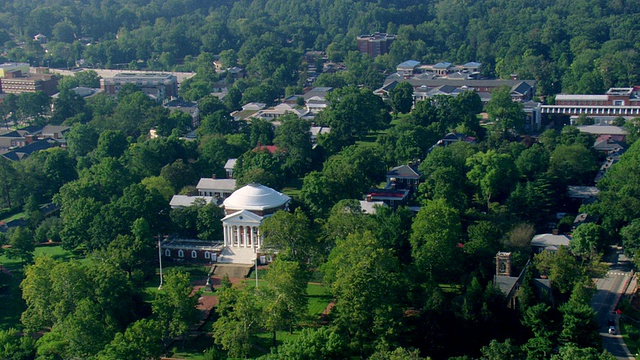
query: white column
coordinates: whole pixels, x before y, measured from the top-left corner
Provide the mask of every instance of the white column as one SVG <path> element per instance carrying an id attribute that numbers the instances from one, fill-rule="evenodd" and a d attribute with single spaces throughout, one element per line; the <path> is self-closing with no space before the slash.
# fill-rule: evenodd
<path id="1" fill-rule="evenodd" d="M 232 225 L 232 246 L 236 246 L 235 245 L 237 241 L 237 227 L 236 225 Z"/>
<path id="2" fill-rule="evenodd" d="M 261 234 L 260 233 L 259 228 L 258 228 L 256 236 L 257 236 L 257 242 L 256 246 L 258 249 L 261 248 L 262 244 Z"/>
<path id="3" fill-rule="evenodd" d="M 251 228 L 251 239 L 252 247 L 255 251 L 256 245 L 256 240 L 254 234 L 254 232 L 255 230 L 253 226 Z"/>
<path id="4" fill-rule="evenodd" d="M 227 244 L 227 225 L 225 224 L 223 224 L 223 243 L 225 247 Z"/>

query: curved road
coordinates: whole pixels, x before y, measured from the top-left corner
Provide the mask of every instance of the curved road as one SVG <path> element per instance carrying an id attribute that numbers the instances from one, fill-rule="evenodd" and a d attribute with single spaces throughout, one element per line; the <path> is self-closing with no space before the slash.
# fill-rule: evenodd
<path id="1" fill-rule="evenodd" d="M 632 275 L 630 265 L 621 253 L 621 249 L 612 248 L 613 252 L 611 260 L 610 269 L 605 277 L 596 280 L 596 285 L 597 291 L 594 295 L 591 302 L 592 307 L 596 310 L 600 333 L 603 339 L 603 347 L 608 351 L 619 359 L 635 359 L 629 351 L 620 335 L 613 335 L 608 333 L 609 325 L 610 320 L 616 323 L 616 328 L 619 332 L 619 315 L 615 315 L 615 308 L 620 298 L 624 293 L 628 284 L 628 280 Z"/>

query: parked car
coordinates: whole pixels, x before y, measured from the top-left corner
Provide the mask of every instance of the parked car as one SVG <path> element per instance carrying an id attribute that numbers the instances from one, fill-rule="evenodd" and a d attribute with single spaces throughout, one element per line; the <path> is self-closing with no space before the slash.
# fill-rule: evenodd
<path id="1" fill-rule="evenodd" d="M 616 334 L 616 330 L 615 326 L 609 326 L 609 328 L 608 333 L 611 334 L 615 335 Z"/>

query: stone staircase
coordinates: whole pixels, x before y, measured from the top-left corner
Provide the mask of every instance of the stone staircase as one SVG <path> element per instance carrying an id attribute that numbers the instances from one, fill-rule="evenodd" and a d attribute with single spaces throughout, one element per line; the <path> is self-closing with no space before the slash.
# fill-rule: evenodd
<path id="1" fill-rule="evenodd" d="M 257 254 L 251 248 L 225 247 L 221 252 L 217 259 L 217 264 L 234 264 L 253 265 L 255 264 L 256 256 Z"/>
<path id="2" fill-rule="evenodd" d="M 215 264 L 213 271 L 213 276 L 218 276 L 222 277 L 226 275 L 230 278 L 246 278 L 250 273 L 253 268 L 253 265 L 233 264 Z"/>

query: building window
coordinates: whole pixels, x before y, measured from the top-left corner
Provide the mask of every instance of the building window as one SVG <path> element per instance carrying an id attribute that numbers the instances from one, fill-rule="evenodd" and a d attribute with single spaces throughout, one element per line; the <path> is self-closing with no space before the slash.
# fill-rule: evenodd
<path id="1" fill-rule="evenodd" d="M 164 254 L 166 255 L 164 256 L 170 257 L 171 255 L 171 251 L 168 249 L 166 249 Z"/>
<path id="2" fill-rule="evenodd" d="M 206 259 L 210 259 L 210 254 L 207 250 L 204 254 L 204 258 Z"/>
<path id="3" fill-rule="evenodd" d="M 191 256 L 193 258 L 197 258 L 197 251 L 193 250 L 192 249 Z"/>
<path id="4" fill-rule="evenodd" d="M 622 100 L 614 100 L 613 103 L 614 106 L 622 106 L 624 105 L 624 101 Z"/>
<path id="5" fill-rule="evenodd" d="M 180 257 L 180 258 L 184 257 L 184 253 L 183 250 L 179 249 L 181 250 L 178 250 L 178 257 Z"/>

